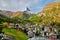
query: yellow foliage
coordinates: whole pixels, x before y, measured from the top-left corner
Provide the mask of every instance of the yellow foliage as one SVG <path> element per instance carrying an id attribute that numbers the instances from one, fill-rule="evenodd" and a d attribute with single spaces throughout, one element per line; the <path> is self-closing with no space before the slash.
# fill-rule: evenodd
<path id="1" fill-rule="evenodd" d="M 8 22 L 6 22 L 2 23 L 3 26 L 6 27 L 8 26 Z"/>

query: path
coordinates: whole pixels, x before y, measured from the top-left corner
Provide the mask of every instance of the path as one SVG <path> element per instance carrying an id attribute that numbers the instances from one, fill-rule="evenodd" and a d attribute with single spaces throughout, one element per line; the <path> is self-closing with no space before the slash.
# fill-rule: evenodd
<path id="1" fill-rule="evenodd" d="M 32 38 L 27 39 L 29 40 L 49 40 L 49 39 L 41 37 L 34 37 Z"/>
<path id="2" fill-rule="evenodd" d="M 0 40 L 15 40 L 15 38 L 11 36 L 3 34 L 0 34 L 0 37 L 2 37 Z"/>

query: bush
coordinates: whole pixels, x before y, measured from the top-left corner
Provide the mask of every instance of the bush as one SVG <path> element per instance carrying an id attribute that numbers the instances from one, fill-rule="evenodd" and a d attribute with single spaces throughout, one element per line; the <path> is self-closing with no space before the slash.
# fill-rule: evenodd
<path id="1" fill-rule="evenodd" d="M 3 29 L 2 25 L 0 25 L 0 33 L 2 33 L 2 29 Z"/>

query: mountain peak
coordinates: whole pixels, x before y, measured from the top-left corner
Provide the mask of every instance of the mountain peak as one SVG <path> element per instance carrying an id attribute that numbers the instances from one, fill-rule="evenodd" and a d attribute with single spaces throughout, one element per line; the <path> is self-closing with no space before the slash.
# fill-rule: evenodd
<path id="1" fill-rule="evenodd" d="M 27 6 L 26 11 L 30 11 L 30 10 Z"/>

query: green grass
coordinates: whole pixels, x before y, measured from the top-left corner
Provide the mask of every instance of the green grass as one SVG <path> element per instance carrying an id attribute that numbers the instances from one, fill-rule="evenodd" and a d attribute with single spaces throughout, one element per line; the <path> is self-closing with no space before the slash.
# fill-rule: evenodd
<path id="1" fill-rule="evenodd" d="M 28 36 L 27 38 L 27 35 L 20 31 L 13 29 L 8 28 L 4 28 L 3 31 L 4 33 L 5 31 L 5 34 L 13 36 L 16 40 L 27 40 Z"/>

